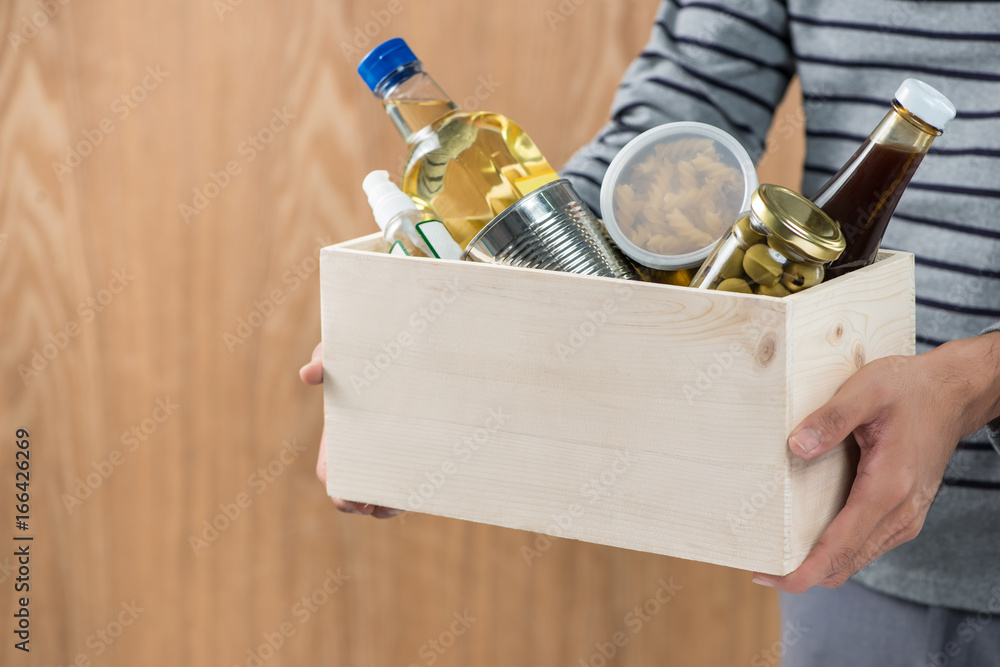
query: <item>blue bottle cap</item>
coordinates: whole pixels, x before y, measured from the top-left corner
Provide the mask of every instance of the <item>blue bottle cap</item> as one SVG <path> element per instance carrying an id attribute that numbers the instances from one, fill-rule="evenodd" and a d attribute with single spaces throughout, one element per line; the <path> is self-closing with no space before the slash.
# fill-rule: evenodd
<path id="1" fill-rule="evenodd" d="M 402 38 L 394 38 L 386 41 L 376 47 L 365 56 L 358 65 L 358 73 L 373 92 L 377 89 L 379 85 L 387 76 L 400 67 L 415 62 L 420 61 Z"/>

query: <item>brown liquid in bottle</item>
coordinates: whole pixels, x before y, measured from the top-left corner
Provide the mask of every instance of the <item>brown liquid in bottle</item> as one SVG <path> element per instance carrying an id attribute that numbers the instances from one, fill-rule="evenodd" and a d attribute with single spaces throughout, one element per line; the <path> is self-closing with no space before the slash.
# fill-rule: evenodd
<path id="1" fill-rule="evenodd" d="M 872 263 L 892 215 L 901 196 L 924 156 L 924 152 L 915 152 L 910 148 L 881 144 L 866 140 L 855 155 L 812 199 L 820 208 L 839 223 L 847 243 L 846 250 L 840 258 L 831 263 L 826 272 L 828 280 Z"/>

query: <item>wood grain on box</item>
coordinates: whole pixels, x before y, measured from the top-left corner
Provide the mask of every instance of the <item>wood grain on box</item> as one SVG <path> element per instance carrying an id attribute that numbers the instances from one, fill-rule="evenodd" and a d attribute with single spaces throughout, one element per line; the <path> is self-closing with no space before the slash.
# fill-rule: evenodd
<path id="1" fill-rule="evenodd" d="M 374 254 L 370 237 L 321 251 L 326 414 L 328 438 L 328 493 L 338 497 L 776 574 L 793 570 L 843 503 L 853 474 L 845 447 L 807 465 L 790 456 L 784 443 L 794 424 L 825 401 L 866 359 L 913 352 L 913 266 L 911 255 L 890 253 L 870 268 L 783 300 L 530 270 Z"/>

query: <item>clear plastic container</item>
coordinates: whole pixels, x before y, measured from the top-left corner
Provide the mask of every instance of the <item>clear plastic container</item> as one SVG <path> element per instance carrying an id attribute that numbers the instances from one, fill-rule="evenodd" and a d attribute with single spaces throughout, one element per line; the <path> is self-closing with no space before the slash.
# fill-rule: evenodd
<path id="1" fill-rule="evenodd" d="M 838 258 L 845 248 L 845 239 L 837 223 L 808 199 L 791 190 L 780 186 L 764 184 L 752 194 L 749 212 L 741 216 L 718 243 L 691 282 L 690 287 L 782 297 L 805 289 L 824 281 L 826 264 Z"/>
<path id="2" fill-rule="evenodd" d="M 627 256 L 649 269 L 672 271 L 694 268 L 702 263 L 739 213 L 749 208 L 750 198 L 758 183 L 752 160 L 736 139 L 716 126 L 695 122 L 674 122 L 648 130 L 626 144 L 609 166 L 601 188 L 601 207 L 605 225 L 611 237 Z"/>

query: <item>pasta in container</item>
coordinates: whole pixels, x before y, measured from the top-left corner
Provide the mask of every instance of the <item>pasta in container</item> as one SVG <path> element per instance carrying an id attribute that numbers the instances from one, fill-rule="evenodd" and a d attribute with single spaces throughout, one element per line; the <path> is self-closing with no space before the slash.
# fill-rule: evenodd
<path id="1" fill-rule="evenodd" d="M 695 122 L 677 122 L 660 126 L 645 132 L 626 144 L 610 165 L 602 184 L 601 205 L 604 222 L 610 236 L 626 255 L 648 269 L 675 271 L 699 266 L 739 213 L 749 208 L 750 197 L 757 186 L 757 177 L 750 157 L 734 137 L 714 126 Z"/>

